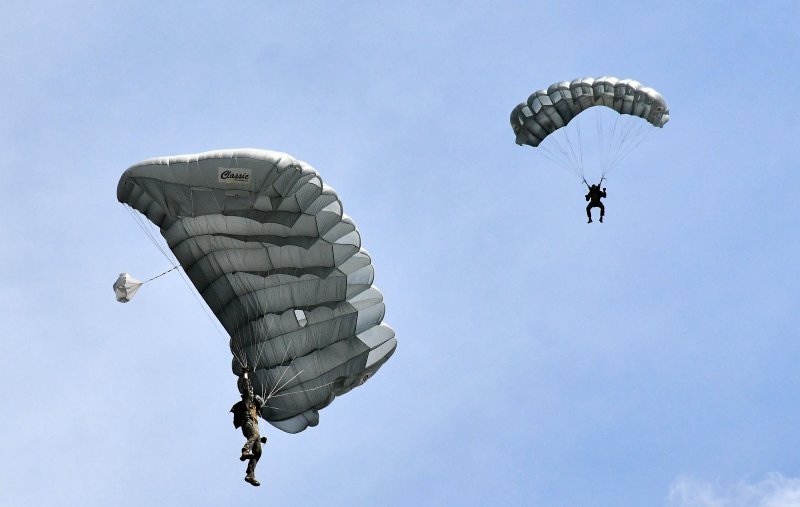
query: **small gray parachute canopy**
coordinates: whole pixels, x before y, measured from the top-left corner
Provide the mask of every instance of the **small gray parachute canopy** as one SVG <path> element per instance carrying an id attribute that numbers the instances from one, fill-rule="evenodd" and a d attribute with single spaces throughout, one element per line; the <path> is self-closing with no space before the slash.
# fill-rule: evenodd
<path id="1" fill-rule="evenodd" d="M 240 375 L 249 368 L 255 392 L 269 395 L 261 416 L 284 432 L 295 433 L 319 422 L 318 410 L 330 404 L 336 396 L 364 383 L 393 353 L 397 345 L 393 330 L 382 322 L 385 310 L 381 292 L 373 286 L 374 271 L 369 254 L 361 247 L 361 237 L 334 190 L 323 183 L 315 168 L 284 153 L 262 150 L 244 149 L 151 159 L 132 166 L 121 177 L 117 191 L 118 200 L 139 211 L 155 224 L 199 293 L 230 336 L 234 374 Z"/>
<path id="2" fill-rule="evenodd" d="M 597 78 L 585 78 L 555 83 L 545 89 L 539 90 L 530 95 L 527 101 L 519 104 L 513 110 L 510 117 L 511 126 L 516 136 L 516 143 L 520 145 L 525 144 L 536 148 L 548 135 L 565 126 L 583 111 L 596 106 L 606 106 L 621 114 L 636 116 L 644 119 L 655 127 L 663 127 L 669 120 L 669 109 L 663 97 L 655 90 L 633 80 L 606 76 Z"/>

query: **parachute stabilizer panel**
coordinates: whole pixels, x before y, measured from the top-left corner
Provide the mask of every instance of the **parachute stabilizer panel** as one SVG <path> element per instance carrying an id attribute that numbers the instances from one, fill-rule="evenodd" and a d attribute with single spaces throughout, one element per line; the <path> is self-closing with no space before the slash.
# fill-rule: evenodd
<path id="1" fill-rule="evenodd" d="M 335 191 L 323 183 L 315 168 L 282 152 L 246 149 L 209 152 L 193 155 L 151 159 L 130 167 L 121 178 L 117 191 L 118 200 L 138 210 L 157 226 L 191 281 L 229 334 L 234 373 L 240 375 L 245 365 L 251 370 L 254 390 L 271 395 L 261 415 L 276 427 L 293 434 L 318 423 L 318 410 L 371 376 L 394 352 L 397 341 L 391 328 L 383 323 L 384 309 L 382 294 L 373 285 L 374 269 L 353 221 L 346 215 Z"/>

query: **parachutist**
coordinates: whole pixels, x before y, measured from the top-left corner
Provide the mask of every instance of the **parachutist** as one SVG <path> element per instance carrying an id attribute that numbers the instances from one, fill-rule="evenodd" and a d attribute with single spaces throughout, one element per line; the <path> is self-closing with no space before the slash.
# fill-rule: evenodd
<path id="1" fill-rule="evenodd" d="M 255 477 L 254 472 L 262 451 L 262 443 L 266 443 L 267 439 L 259 435 L 258 417 L 265 401 L 259 396 L 254 394 L 247 370 L 236 382 L 243 399 L 232 406 L 234 428 L 242 428 L 243 435 L 248 439 L 241 451 L 240 461 L 249 460 L 246 472 L 245 481 L 255 486 L 259 486 L 260 482 Z"/>
<path id="2" fill-rule="evenodd" d="M 604 205 L 601 201 L 601 199 L 607 197 L 606 188 L 604 187 L 601 191 L 599 184 L 594 184 L 589 187 L 589 190 L 585 197 L 589 203 L 586 207 L 586 211 L 588 218 L 588 223 L 592 222 L 591 208 L 598 207 L 600 210 L 600 216 L 599 220 L 602 224 L 605 210 Z"/>

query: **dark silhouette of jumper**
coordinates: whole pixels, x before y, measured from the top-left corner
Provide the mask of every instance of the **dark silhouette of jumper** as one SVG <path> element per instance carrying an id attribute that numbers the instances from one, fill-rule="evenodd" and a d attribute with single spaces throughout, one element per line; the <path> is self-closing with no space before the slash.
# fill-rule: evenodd
<path id="1" fill-rule="evenodd" d="M 599 220 L 602 224 L 605 211 L 604 205 L 601 201 L 601 199 L 607 197 L 606 188 L 602 188 L 601 191 L 599 184 L 594 184 L 589 187 L 589 190 L 585 197 L 589 203 L 586 207 L 586 211 L 588 219 L 587 223 L 591 223 L 592 221 L 591 209 L 595 207 L 600 208 L 600 216 Z"/>

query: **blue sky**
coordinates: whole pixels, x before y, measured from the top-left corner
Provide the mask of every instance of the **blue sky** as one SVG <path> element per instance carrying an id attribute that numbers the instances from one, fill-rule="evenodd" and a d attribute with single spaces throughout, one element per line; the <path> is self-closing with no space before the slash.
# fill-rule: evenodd
<path id="1" fill-rule="evenodd" d="M 290 5 L 267 2 L 73 2 L 6 5 L 2 31 L 0 168 L 3 182 L 0 305 L 0 468 L 2 505 L 222 505 L 242 501 L 273 505 L 797 506 L 800 493 L 799 335 L 796 218 L 798 107 L 793 91 L 800 76 L 800 6 L 791 1 L 732 6 L 731 2 L 465 2 L 295 2 Z M 170 267 L 115 198 L 116 182 L 127 167 L 145 158 L 243 146 L 284 151 L 313 165 L 338 192 L 370 251 L 399 347 L 374 379 L 323 409 L 319 426 L 293 436 L 263 424 L 270 439 L 258 469 L 262 488 L 247 486 L 238 454 L 243 436 L 232 427 L 228 408 L 238 398 L 227 344 L 180 278 L 171 274 L 145 286 L 130 305 L 116 304 L 110 285 L 123 270 L 145 279 Z M 669 102 L 672 120 L 628 157 L 608 182 L 607 223 L 586 225 L 582 185 L 533 149 L 516 146 L 507 115 L 533 91 L 560 80 L 603 75 L 630 77 L 659 90 Z"/>

